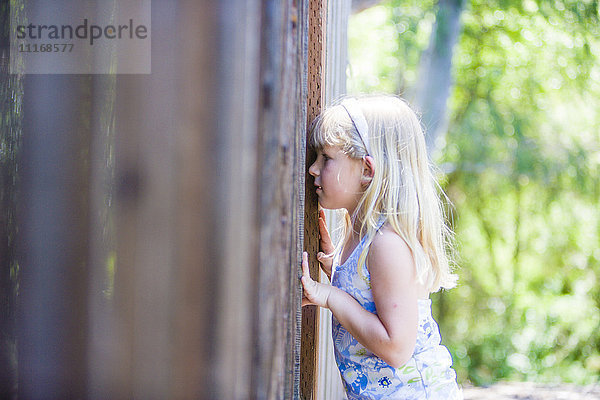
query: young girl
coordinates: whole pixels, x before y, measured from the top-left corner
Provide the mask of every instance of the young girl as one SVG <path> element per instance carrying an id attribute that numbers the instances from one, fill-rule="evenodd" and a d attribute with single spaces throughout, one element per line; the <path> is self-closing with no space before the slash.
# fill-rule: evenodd
<path id="1" fill-rule="evenodd" d="M 306 252 L 302 263 L 303 305 L 313 304 L 330 309 L 333 314 L 333 337 L 336 359 L 349 399 L 459 399 L 463 397 L 457 385 L 450 354 L 440 343 L 439 329 L 431 314 L 430 292 L 455 286 L 457 278 L 451 273 L 446 252 L 448 231 L 444 223 L 442 208 L 428 160 L 423 133 L 417 117 L 403 100 L 392 96 L 371 96 L 347 99 L 328 109 L 316 120 L 311 137 L 311 145 L 317 149 L 317 160 L 309 167 L 322 208 L 347 210 L 340 264 L 332 271 L 333 252 L 340 256 L 329 239 L 322 210 L 320 215 L 321 251 L 318 256 L 322 269 L 331 279 L 331 285 L 315 282 L 310 277 Z"/>

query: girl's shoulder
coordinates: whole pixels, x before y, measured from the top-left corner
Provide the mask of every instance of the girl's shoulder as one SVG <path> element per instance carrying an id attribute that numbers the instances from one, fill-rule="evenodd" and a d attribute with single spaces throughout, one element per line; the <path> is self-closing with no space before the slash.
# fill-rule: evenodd
<path id="1" fill-rule="evenodd" d="M 387 264 L 391 262 L 394 264 L 401 263 L 406 266 L 413 267 L 413 260 L 412 253 L 408 245 L 404 239 L 390 227 L 386 222 L 376 233 L 369 247 L 369 251 L 367 256 L 368 264 L 371 265 Z"/>
<path id="2" fill-rule="evenodd" d="M 394 281 L 407 290 L 411 287 L 416 289 L 416 295 L 420 298 L 428 298 L 429 293 L 427 289 L 417 281 L 417 276 L 416 269 L 411 249 L 403 238 L 386 224 L 376 234 L 370 246 L 367 256 L 367 268 L 371 277 L 376 279 L 379 282 L 390 282 Z"/>

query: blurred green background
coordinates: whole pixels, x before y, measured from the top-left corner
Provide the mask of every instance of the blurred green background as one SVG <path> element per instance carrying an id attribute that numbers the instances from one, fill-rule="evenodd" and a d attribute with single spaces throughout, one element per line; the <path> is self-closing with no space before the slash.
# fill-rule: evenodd
<path id="1" fill-rule="evenodd" d="M 440 167 L 442 184 L 453 205 L 451 223 L 456 233 L 459 288 L 434 295 L 435 313 L 440 324 L 443 340 L 452 352 L 460 382 L 481 385 L 506 380 L 586 384 L 600 382 L 600 87 L 600 27 L 597 1 L 556 0 L 502 1 L 457 0 L 444 2 L 446 10 L 437 1 L 387 0 L 350 17 L 348 92 L 388 92 L 401 94 L 409 100 L 418 97 L 419 86 L 433 75 L 423 76 L 423 54 L 430 50 L 448 7 L 458 9 L 461 27 L 453 48 L 444 48 L 451 60 L 451 78 L 444 115 L 434 117 L 447 122 L 431 151 L 433 160 Z"/>

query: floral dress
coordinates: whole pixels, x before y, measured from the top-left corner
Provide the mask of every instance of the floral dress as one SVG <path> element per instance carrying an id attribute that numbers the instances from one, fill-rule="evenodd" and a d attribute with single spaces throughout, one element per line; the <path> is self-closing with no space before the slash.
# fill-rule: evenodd
<path id="1" fill-rule="evenodd" d="M 438 326 L 431 314 L 431 299 L 418 300 L 418 329 L 415 349 L 409 361 L 401 368 L 394 368 L 366 349 L 333 317 L 332 324 L 332 331 L 336 360 L 349 400 L 358 399 L 462 399 L 462 393 L 456 382 L 456 375 L 453 369 L 451 356 L 447 348 L 440 344 L 441 339 Z M 336 267 L 332 280 L 332 285 L 345 291 L 355 298 L 367 311 L 377 314 L 370 286 L 370 274 L 365 266 L 357 270 L 357 264 L 365 239 L 363 238 L 343 265 Z"/>

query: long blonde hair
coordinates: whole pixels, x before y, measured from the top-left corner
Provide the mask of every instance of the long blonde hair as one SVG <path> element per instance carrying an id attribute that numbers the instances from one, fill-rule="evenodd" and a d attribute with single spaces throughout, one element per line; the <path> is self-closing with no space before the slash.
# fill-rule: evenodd
<path id="1" fill-rule="evenodd" d="M 434 178 L 433 169 L 428 157 L 422 127 L 416 115 L 404 100 L 392 95 L 357 96 L 357 104 L 367 123 L 368 129 L 369 155 L 348 110 L 340 104 L 329 107 L 315 120 L 310 137 L 310 145 L 318 149 L 327 146 L 339 146 L 345 154 L 354 159 L 360 159 L 368 155 L 373 157 L 375 165 L 373 178 L 363 194 L 352 216 L 346 215 L 343 230 L 343 244 L 349 239 L 354 220 L 361 221 L 360 238 L 366 237 L 366 243 L 359 257 L 358 267 L 364 266 L 370 244 L 382 222 L 386 222 L 407 244 L 412 252 L 418 281 L 432 292 L 444 288 L 449 289 L 456 285 L 457 277 L 452 272 L 450 252 L 452 234 L 446 225 L 442 200 L 443 192 Z"/>

